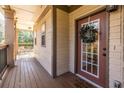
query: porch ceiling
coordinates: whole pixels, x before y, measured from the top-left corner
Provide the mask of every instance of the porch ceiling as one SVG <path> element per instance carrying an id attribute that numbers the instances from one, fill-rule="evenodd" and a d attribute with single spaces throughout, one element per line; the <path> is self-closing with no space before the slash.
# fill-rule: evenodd
<path id="1" fill-rule="evenodd" d="M 35 22 L 42 12 L 42 6 L 40 5 L 12 5 L 10 6 L 14 11 L 15 9 L 16 14 L 15 12 L 15 18 L 17 18 L 17 28 L 22 29 L 33 29 L 34 22 Z"/>

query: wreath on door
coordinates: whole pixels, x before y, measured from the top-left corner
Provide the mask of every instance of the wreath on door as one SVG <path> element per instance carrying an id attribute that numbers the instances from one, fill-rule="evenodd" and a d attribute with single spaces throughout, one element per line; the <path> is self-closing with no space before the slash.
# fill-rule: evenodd
<path id="1" fill-rule="evenodd" d="M 88 24 L 85 25 L 84 24 L 82 28 L 81 26 L 80 33 L 80 37 L 83 43 L 92 43 L 96 41 L 97 40 L 97 36 L 96 36 L 98 32 L 97 31 L 97 30 L 94 25 Z"/>

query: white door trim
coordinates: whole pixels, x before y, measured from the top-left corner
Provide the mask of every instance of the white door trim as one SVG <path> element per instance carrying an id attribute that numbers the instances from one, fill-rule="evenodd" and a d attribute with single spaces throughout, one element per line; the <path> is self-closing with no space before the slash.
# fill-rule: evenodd
<path id="1" fill-rule="evenodd" d="M 82 76 L 78 74 L 75 75 L 82 79 L 93 85 L 98 88 L 103 88 L 103 87 L 93 82 Z"/>

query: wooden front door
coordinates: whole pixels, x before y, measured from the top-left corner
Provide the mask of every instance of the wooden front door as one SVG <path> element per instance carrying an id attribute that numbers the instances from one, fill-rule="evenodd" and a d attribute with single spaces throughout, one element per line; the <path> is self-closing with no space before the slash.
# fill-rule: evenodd
<path id="1" fill-rule="evenodd" d="M 104 11 L 99 13 L 98 13 L 89 17 L 79 20 L 77 24 L 78 24 L 78 48 L 77 46 L 78 50 L 78 58 L 77 73 L 81 76 L 95 83 L 96 84 L 101 86 L 104 87 L 106 86 L 106 12 Z M 87 24 L 92 24 L 95 28 L 96 30 L 97 28 L 97 33 L 95 34 L 96 38 L 94 42 L 88 43 L 85 42 L 84 44 L 83 40 L 80 37 L 80 30 L 82 26 L 83 26 Z"/>

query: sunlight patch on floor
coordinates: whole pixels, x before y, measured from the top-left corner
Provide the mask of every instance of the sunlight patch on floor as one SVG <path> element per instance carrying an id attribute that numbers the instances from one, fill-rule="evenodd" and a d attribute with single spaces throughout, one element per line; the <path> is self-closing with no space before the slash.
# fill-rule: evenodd
<path id="1" fill-rule="evenodd" d="M 23 52 L 17 55 L 17 59 L 24 58 L 30 58 L 34 57 L 34 53 L 32 52 Z"/>

